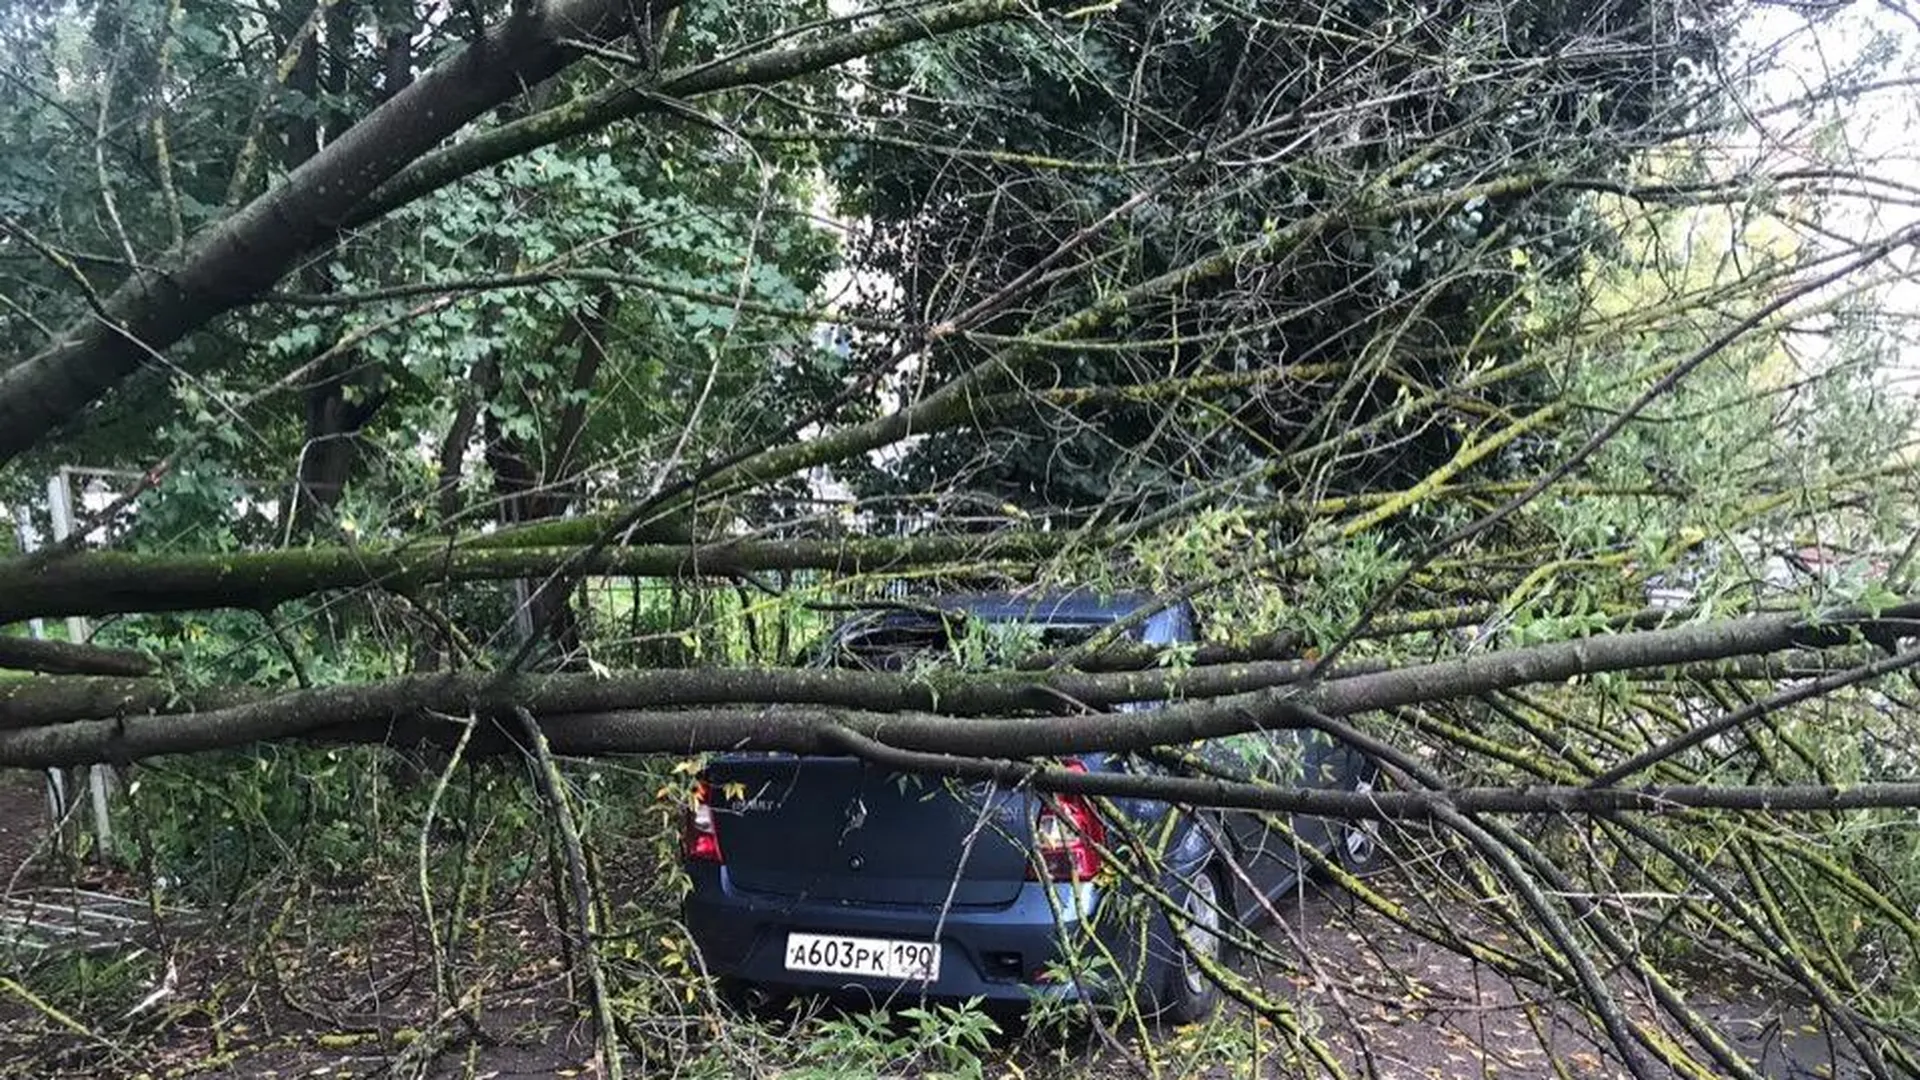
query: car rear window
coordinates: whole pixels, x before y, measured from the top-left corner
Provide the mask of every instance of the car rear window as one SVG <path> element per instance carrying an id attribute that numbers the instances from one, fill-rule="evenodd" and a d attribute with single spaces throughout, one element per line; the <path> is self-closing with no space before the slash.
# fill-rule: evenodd
<path id="1" fill-rule="evenodd" d="M 896 672 L 923 665 L 955 666 L 981 670 L 1006 667 L 1033 653 L 1069 648 L 1087 641 L 1102 628 L 1096 623 L 1037 623 L 957 617 L 945 620 L 929 617 L 923 620 L 892 620 L 847 629 L 838 636 L 827 661 L 834 667 Z"/>

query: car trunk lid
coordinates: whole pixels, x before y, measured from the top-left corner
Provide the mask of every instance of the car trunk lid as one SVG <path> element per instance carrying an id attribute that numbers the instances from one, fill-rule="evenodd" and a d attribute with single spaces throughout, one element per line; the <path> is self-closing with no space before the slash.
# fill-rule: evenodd
<path id="1" fill-rule="evenodd" d="M 1026 795 L 983 784 L 966 785 L 890 773 L 852 758 L 770 756 L 717 757 L 706 768 L 716 828 L 735 885 L 746 890 L 814 899 L 887 904 L 980 906 L 1005 904 L 1016 898 L 1029 869 L 1028 844 L 1034 809 Z"/>

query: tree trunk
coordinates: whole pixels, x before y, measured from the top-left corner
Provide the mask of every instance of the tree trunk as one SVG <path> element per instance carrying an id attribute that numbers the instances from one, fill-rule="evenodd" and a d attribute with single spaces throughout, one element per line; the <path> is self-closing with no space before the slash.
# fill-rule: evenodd
<path id="1" fill-rule="evenodd" d="M 325 36 L 321 85 L 325 98 L 317 104 L 316 114 L 323 119 L 322 143 L 330 143 L 353 125 L 353 114 L 347 110 L 347 97 L 358 11 L 358 0 L 335 0 L 326 12 L 323 21 Z"/>
<path id="2" fill-rule="evenodd" d="M 360 458 L 361 434 L 385 400 L 385 392 L 376 387 L 377 372 L 354 369 L 360 366 L 358 351 L 341 354 L 322 368 L 319 381 L 307 389 L 305 438 L 299 461 L 292 526 L 295 534 L 307 534 L 337 506 Z"/>
<path id="3" fill-rule="evenodd" d="M 383 0 L 380 16 L 380 30 L 384 63 L 381 97 L 383 104 L 413 82 L 411 39 L 418 21 L 412 0 Z"/>
<path id="4" fill-rule="evenodd" d="M 297 466 L 290 528 L 296 534 L 307 535 L 337 507 L 360 456 L 360 434 L 385 398 L 378 390 L 378 372 L 361 370 L 360 353 L 355 349 L 330 358 L 306 390 L 304 436 Z M 289 124 L 283 159 L 289 174 L 300 168 L 353 125 L 345 106 L 356 16 L 356 0 L 336 0 L 324 14 L 324 42 L 311 36 L 305 40 L 288 87 L 310 104 Z M 302 286 L 311 293 L 328 293 L 333 287 L 323 265 L 311 264 L 300 273 Z"/>
<path id="5" fill-rule="evenodd" d="M 480 421 L 480 415 L 499 380 L 497 356 L 490 354 L 476 361 L 467 374 L 461 399 L 438 453 L 437 510 L 442 526 L 450 531 L 454 529 L 462 509 L 459 489 L 464 476 L 465 458 Z"/>
<path id="6" fill-rule="evenodd" d="M 541 428 L 548 433 L 545 462 L 537 469 L 526 441 L 503 429 L 495 409 L 486 413 L 486 458 L 494 476 L 500 521 L 510 526 L 562 516 L 580 493 L 573 472 L 586 417 L 588 395 L 605 360 L 605 337 L 618 299 L 610 292 L 602 292 L 589 308 L 570 317 L 547 348 L 553 355 L 575 346 L 578 350 L 561 415 Z M 580 653 L 580 624 L 567 583 L 550 578 L 519 583 L 516 588 L 516 619 L 522 635 L 544 638 L 550 654 L 564 666 Z M 489 390 L 496 401 L 519 389 L 496 377 Z"/>

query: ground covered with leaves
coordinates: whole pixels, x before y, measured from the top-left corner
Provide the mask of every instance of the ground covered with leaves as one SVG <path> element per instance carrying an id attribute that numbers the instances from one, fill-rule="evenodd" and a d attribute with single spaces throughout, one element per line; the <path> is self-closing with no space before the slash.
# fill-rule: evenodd
<path id="1" fill-rule="evenodd" d="M 424 929 L 417 882 L 381 872 L 376 860 L 355 869 L 282 866 L 223 907 L 191 909 L 170 899 L 166 917 L 129 927 L 118 945 L 52 956 L 7 952 L 0 1008 L 0 1076 L 305 1077 L 526 1077 L 594 1074 L 595 1043 L 561 910 L 538 857 L 515 879 L 473 885 L 461 933 L 437 942 Z M 650 843 L 638 837 L 601 857 L 628 1066 L 642 1076 L 780 1076 L 1235 1077 L 1303 1075 L 1310 1066 L 1265 1017 L 1235 1002 L 1208 1024 L 1169 1028 L 1103 1012 L 1014 1016 L 901 999 L 881 1013 L 804 999 L 749 1013 L 720 1002 L 686 950 Z M 1607 1078 L 1626 1075 L 1608 1042 L 1576 1008 L 1427 938 L 1332 884 L 1319 881 L 1282 900 L 1261 939 L 1279 960 L 1244 958 L 1249 989 L 1283 1003 L 1332 1046 L 1350 1075 L 1429 1080 L 1454 1077 Z M 1847 1067 L 1799 1003 L 1757 998 L 1729 974 L 1703 965 L 1689 995 L 1771 1077 L 1847 1075 Z M 139 871 L 62 858 L 51 840 L 41 777 L 17 770 L 0 776 L 0 846 L 13 900 L 71 885 L 141 901 L 148 887 Z M 1368 895 L 1435 919 L 1496 948 L 1512 944 L 1510 932 L 1457 897 L 1434 903 L 1430 863 L 1408 849 L 1398 865 L 1367 881 Z"/>

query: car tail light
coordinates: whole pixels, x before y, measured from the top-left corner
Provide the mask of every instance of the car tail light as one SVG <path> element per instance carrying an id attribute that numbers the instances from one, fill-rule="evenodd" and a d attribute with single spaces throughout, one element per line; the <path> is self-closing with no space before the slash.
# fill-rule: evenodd
<path id="1" fill-rule="evenodd" d="M 1070 794 L 1058 794 L 1042 806 L 1036 819 L 1033 833 L 1035 850 L 1048 878 L 1055 881 L 1085 881 L 1095 878 L 1103 867 L 1099 847 L 1105 840 L 1104 825 L 1087 797 Z M 1069 759 L 1062 764 L 1070 771 L 1085 772 L 1085 766 L 1077 760 Z M 1029 876 L 1038 880 L 1040 866 L 1030 866 Z"/>
<path id="2" fill-rule="evenodd" d="M 690 860 L 717 863 L 724 862 L 719 842 L 710 800 L 710 788 L 705 780 L 696 781 L 684 824 L 684 853 Z"/>

